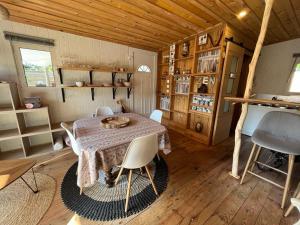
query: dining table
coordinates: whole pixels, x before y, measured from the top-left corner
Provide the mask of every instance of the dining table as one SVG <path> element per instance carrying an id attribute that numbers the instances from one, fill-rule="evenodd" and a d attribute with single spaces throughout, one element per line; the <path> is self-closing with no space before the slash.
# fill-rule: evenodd
<path id="1" fill-rule="evenodd" d="M 112 187 L 114 183 L 114 177 L 112 171 L 114 167 L 121 165 L 128 147 L 132 140 L 139 137 L 151 134 L 158 134 L 158 142 L 159 150 L 162 150 L 166 154 L 171 153 L 171 147 L 168 132 L 165 126 L 142 115 L 134 113 L 123 113 L 119 116 L 130 118 L 130 122 L 127 127 L 117 128 L 104 128 L 101 124 L 101 120 L 109 116 L 102 116 L 91 118 L 86 118 L 75 121 L 73 125 L 73 129 L 76 139 L 76 141 L 81 150 L 78 159 L 77 184 L 80 188 L 94 185 L 99 177 L 99 170 L 103 170 L 105 175 L 105 179 L 107 187 Z"/>

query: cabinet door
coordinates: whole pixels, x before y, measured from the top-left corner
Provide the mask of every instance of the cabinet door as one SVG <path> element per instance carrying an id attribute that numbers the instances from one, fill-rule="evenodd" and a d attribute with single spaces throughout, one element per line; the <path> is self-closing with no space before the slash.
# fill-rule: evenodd
<path id="1" fill-rule="evenodd" d="M 221 84 L 216 115 L 215 119 L 215 123 L 213 135 L 213 144 L 217 144 L 229 137 L 230 130 L 233 114 L 233 107 L 229 102 L 224 100 L 224 97 L 229 97 L 229 96 L 233 97 L 237 95 L 237 91 L 240 78 L 244 55 L 244 48 L 241 47 L 233 43 L 229 42 L 227 44 L 224 64 Z"/>

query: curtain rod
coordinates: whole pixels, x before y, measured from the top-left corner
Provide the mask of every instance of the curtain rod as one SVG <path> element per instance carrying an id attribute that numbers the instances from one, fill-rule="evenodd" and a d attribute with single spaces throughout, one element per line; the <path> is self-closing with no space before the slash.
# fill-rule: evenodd
<path id="1" fill-rule="evenodd" d="M 54 40 L 52 39 L 43 38 L 20 34 L 4 31 L 4 36 L 6 40 L 14 41 L 25 42 L 30 43 L 43 45 L 50 46 L 54 46 Z"/>

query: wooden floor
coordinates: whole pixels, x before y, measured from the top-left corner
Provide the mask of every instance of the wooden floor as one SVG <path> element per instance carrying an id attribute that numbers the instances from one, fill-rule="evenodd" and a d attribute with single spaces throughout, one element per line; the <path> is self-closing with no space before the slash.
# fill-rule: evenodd
<path id="1" fill-rule="evenodd" d="M 67 210 L 60 198 L 60 185 L 64 175 L 69 167 L 75 162 L 76 158 L 72 153 L 37 169 L 38 172 L 48 174 L 56 179 L 57 183 L 57 189 L 55 197 L 50 208 L 40 223 L 42 225 L 83 225 L 104 224 L 153 225 L 157 224 L 184 225 L 201 225 L 199 224 L 212 225 L 230 224 L 239 225 L 247 224 L 260 225 L 287 225 L 295 223 L 297 219 L 300 215 L 294 210 L 288 218 L 283 218 L 283 212 L 280 208 L 280 204 L 282 193 L 278 188 L 270 185 L 253 177 L 248 176 L 245 180 L 245 184 L 240 185 L 238 181 L 228 175 L 231 165 L 231 160 L 233 145 L 233 137 L 217 147 L 206 147 L 177 133 L 170 131 L 170 137 L 172 145 L 172 153 L 163 157 L 165 158 L 169 167 L 170 178 L 167 189 L 150 207 L 139 214 L 122 220 L 107 222 L 93 222 L 82 218 Z M 241 170 L 244 166 L 244 162 L 248 155 L 251 145 L 249 138 L 244 138 L 243 142 Z M 270 176 L 276 179 L 281 179 L 281 177 L 269 172 Z M 293 179 L 294 187 L 297 179 L 294 175 Z M 300 166 L 296 165 L 296 171 L 299 171 Z"/>

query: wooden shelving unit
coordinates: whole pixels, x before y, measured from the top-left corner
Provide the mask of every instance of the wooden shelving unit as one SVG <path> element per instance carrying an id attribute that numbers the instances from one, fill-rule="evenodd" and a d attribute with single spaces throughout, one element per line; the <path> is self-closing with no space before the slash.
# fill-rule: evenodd
<path id="1" fill-rule="evenodd" d="M 0 102 L 0 123 L 7 126 L 1 126 L 0 135 L 0 142 L 10 141 L 19 142 L 21 148 L 8 150 L 4 151 L 0 148 L 0 159 L 10 159 L 39 156 L 42 154 L 50 153 L 54 151 L 53 149 L 54 141 L 54 133 L 63 131 L 63 129 L 59 127 L 59 124 L 51 124 L 48 111 L 48 107 L 46 106 L 40 108 L 32 109 L 28 109 L 21 107 L 17 89 L 16 84 L 12 83 L 0 83 L 0 91 L 3 97 Z M 50 143 L 43 144 L 39 145 L 31 145 L 31 138 L 40 135 L 49 135 Z M 29 115 L 37 116 L 37 114 L 45 117 L 44 123 L 41 124 L 29 125 L 26 119 Z M 72 121 L 68 123 L 72 126 Z M 63 149 L 67 149 L 70 147 L 66 147 Z"/>
<path id="2" fill-rule="evenodd" d="M 130 81 L 133 75 L 133 71 L 118 71 L 108 68 L 103 68 L 79 67 L 63 66 L 58 68 L 58 73 L 60 78 L 62 97 L 64 103 L 65 101 L 65 89 L 71 89 L 75 90 L 90 89 L 91 91 L 91 97 L 94 102 L 95 96 L 95 89 L 98 88 L 110 88 L 112 89 L 113 99 L 115 99 L 117 91 L 120 88 L 126 88 L 127 90 L 127 98 L 131 98 L 130 97 L 133 87 L 131 86 L 127 87 L 123 86 L 115 86 L 116 76 L 118 73 L 122 73 L 127 75 L 127 82 L 131 82 Z M 63 71 L 63 70 L 78 71 L 83 71 L 88 72 L 89 76 L 89 82 L 88 86 L 79 87 L 75 86 L 64 86 Z M 93 80 L 94 72 L 112 73 L 111 74 L 112 80 L 112 86 L 94 86 L 93 84 Z"/>
<path id="3" fill-rule="evenodd" d="M 163 123 L 170 128 L 178 131 L 205 144 L 210 144 L 214 127 L 214 120 L 216 113 L 216 108 L 222 73 L 223 59 L 225 48 L 225 26 L 222 25 L 201 33 L 194 37 L 176 43 L 175 48 L 174 70 L 179 69 L 180 74 L 170 74 L 169 67 L 169 63 L 165 60 L 170 53 L 169 48 L 162 49 L 159 53 L 158 64 L 158 84 L 157 107 L 163 111 Z M 187 90 L 183 93 L 176 93 L 178 77 L 185 77 L 188 84 Z M 193 100 L 197 95 L 204 99 L 206 98 L 211 102 L 209 106 L 206 102 L 202 104 L 193 102 Z M 189 43 L 189 54 L 185 57 L 181 55 L 182 50 L 185 42 Z M 169 110 L 161 107 L 162 98 L 170 98 Z M 199 93 L 199 88 L 202 82 L 207 84 L 208 92 L 203 94 Z M 199 37 L 204 34 L 208 35 L 206 44 L 199 45 Z M 210 61 L 205 61 L 205 57 L 209 57 L 214 59 L 216 63 L 212 66 L 207 66 Z M 197 132 L 195 127 L 198 122 L 202 125 L 202 132 Z M 190 71 L 190 74 L 182 74 L 183 71 Z M 203 63 L 198 62 L 203 58 Z"/>

